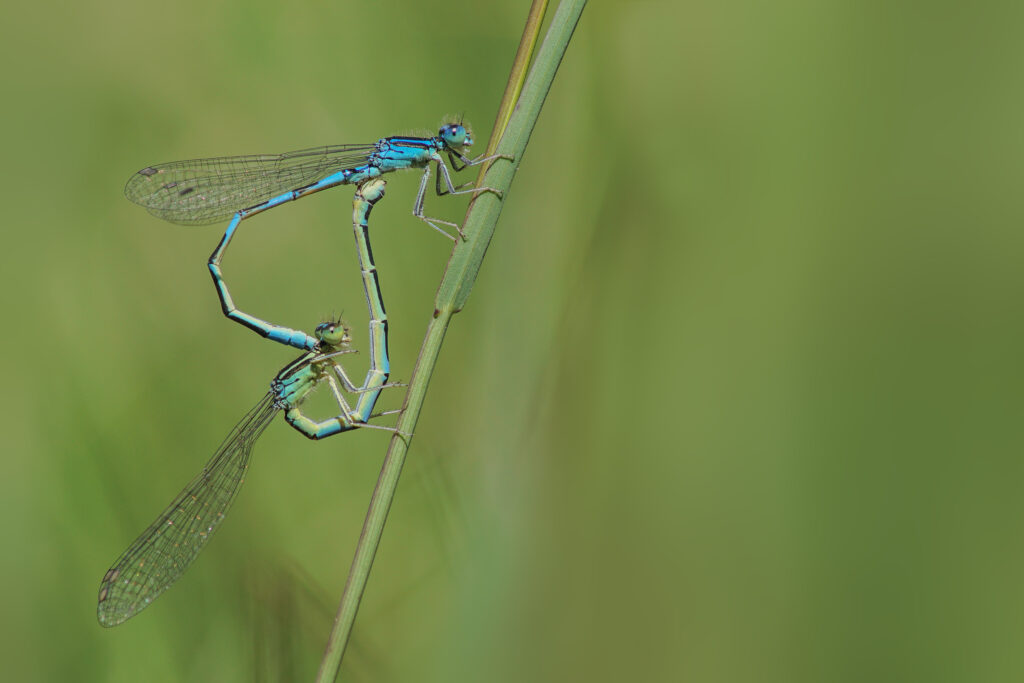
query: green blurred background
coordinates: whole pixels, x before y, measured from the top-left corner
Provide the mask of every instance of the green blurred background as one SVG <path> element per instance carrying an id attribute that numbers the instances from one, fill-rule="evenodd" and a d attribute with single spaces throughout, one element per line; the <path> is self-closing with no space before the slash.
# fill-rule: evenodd
<path id="1" fill-rule="evenodd" d="M 469 306 L 450 329 L 342 672 L 344 681 L 1007 681 L 1024 679 L 1024 461 L 1021 457 L 1024 119 L 1020 4 L 793 2 L 593 2 L 584 15 L 521 165 Z M 527 11 L 525 2 L 103 2 L 11 4 L 0 32 L 3 77 L 4 309 L 0 582 L 5 586 L 0 653 L 6 681 L 304 681 L 315 671 L 388 438 L 372 430 L 312 444 L 278 421 L 258 444 L 247 486 L 220 534 L 178 586 L 127 625 L 104 631 L 94 620 L 96 592 L 103 571 L 191 477 L 293 353 L 222 319 L 205 266 L 221 227 L 183 229 L 157 220 L 122 198 L 123 182 L 142 165 L 180 158 L 283 150 L 430 130 L 461 111 L 486 139 Z M 343 309 L 365 349 L 365 318 L 350 229 L 350 190 L 339 188 L 247 222 L 224 266 L 239 305 L 255 314 L 301 328 Z M 409 378 L 449 246 L 409 215 L 417 176 L 392 177 L 388 197 L 374 213 L 373 243 L 392 325 L 393 377 Z M 465 202 L 431 199 L 431 210 L 457 219 Z"/>

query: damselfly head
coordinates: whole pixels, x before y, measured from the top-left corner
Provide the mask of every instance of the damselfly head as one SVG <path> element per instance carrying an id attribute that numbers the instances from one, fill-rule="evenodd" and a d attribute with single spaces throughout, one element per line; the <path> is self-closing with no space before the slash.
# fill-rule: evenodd
<path id="1" fill-rule="evenodd" d="M 473 143 L 470 131 L 467 126 L 461 123 L 448 123 L 440 128 L 438 136 L 447 146 L 457 151 L 470 147 Z"/>
<path id="2" fill-rule="evenodd" d="M 323 343 L 332 347 L 337 347 L 349 344 L 351 340 L 348 327 L 341 319 L 321 322 L 315 329 L 315 336 Z"/>

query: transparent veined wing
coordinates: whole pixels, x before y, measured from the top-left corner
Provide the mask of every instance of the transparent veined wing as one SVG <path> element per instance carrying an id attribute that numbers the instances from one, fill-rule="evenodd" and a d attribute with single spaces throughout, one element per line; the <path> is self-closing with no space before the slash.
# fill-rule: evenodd
<path id="1" fill-rule="evenodd" d="M 171 222 L 189 225 L 202 225 L 224 220 L 239 210 L 259 204 L 283 193 L 309 185 L 337 171 L 363 164 L 376 147 L 372 144 L 326 146 L 272 155 L 250 155 L 178 161 L 146 167 L 132 175 L 125 187 L 125 194 L 128 199 L 144 207 L 155 216 Z"/>
<path id="2" fill-rule="evenodd" d="M 99 591 L 97 613 L 100 624 L 108 627 L 120 624 L 146 607 L 181 576 L 203 548 L 224 518 L 244 480 L 254 444 L 278 411 L 273 395 L 268 393 L 233 429 L 198 476 L 185 487 L 152 525 L 135 540 L 103 577 Z"/>

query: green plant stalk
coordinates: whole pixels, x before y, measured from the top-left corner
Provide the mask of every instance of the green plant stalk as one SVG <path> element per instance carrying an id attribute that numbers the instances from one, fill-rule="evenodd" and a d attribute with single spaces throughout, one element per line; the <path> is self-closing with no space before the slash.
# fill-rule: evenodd
<path id="1" fill-rule="evenodd" d="M 478 274 L 481 262 L 493 235 L 503 201 L 492 193 L 481 193 L 470 204 L 464 224 L 467 239 L 454 249 L 436 295 L 434 315 L 429 324 L 397 425 L 398 431 L 392 438 L 369 506 L 348 578 L 316 681 L 320 683 L 333 682 L 336 678 L 366 584 L 411 441 L 414 432 L 432 374 L 452 316 L 463 308 Z M 514 162 L 498 160 L 487 174 L 488 185 L 502 192 L 505 198 L 554 78 L 587 0 L 563 0 L 556 11 L 503 135 L 496 128 L 491 139 L 498 138 L 497 153 L 513 156 Z M 517 73 L 513 69 L 508 88 L 516 88 Z M 527 28 L 539 31 L 540 21 L 527 23 Z M 517 62 L 517 67 L 525 70 L 526 64 Z"/>
<path id="2" fill-rule="evenodd" d="M 526 25 L 514 59 L 508 83 L 500 103 L 491 137 L 485 152 L 486 156 L 493 155 L 512 114 L 514 107 L 520 96 L 527 72 L 527 67 L 531 61 L 549 0 L 534 0 L 529 12 Z M 480 169 L 479 175 L 481 180 L 490 164 L 490 161 Z"/>
<path id="3" fill-rule="evenodd" d="M 435 299 L 435 314 L 450 308 L 454 313 L 462 310 L 476 280 L 480 265 L 492 238 L 498 217 L 543 105 L 587 0 L 563 0 L 556 11 L 508 124 L 502 134 L 496 131 L 491 135 L 500 137 L 495 153 L 513 157 L 514 161 L 496 160 L 486 173 L 486 185 L 503 193 L 502 200 L 490 192 L 477 195 L 470 205 L 462 228 L 468 239 L 454 250 Z M 478 180 L 478 185 L 483 184 L 484 176 Z"/>

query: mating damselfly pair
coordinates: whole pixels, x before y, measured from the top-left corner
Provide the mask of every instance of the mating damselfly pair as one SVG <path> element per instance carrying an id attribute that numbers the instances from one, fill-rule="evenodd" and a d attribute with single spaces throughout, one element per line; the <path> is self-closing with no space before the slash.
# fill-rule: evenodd
<path id="1" fill-rule="evenodd" d="M 444 124 L 435 137 L 387 137 L 372 144 L 326 146 L 281 154 L 210 158 L 161 164 L 144 168 L 132 176 L 125 188 L 126 196 L 160 218 L 180 224 L 206 225 L 234 216 L 208 263 L 224 315 L 267 338 L 305 351 L 276 375 L 268 392 L 232 430 L 203 469 L 140 536 L 125 551 L 103 577 L 98 596 L 98 620 L 104 626 L 116 626 L 141 611 L 180 577 L 218 528 L 244 480 L 254 443 L 277 413 L 284 410 L 287 423 L 306 436 L 316 440 L 361 427 L 396 430 L 368 423 L 382 389 L 398 384 L 389 384 L 388 323 L 367 233 L 371 208 L 384 196 L 385 172 L 424 168 L 412 214 L 454 240 L 438 223 L 452 227 L 462 236 L 460 225 L 425 216 L 423 208 L 432 163 L 437 164 L 436 191 L 438 195 L 495 192 L 492 188 L 455 186 L 442 156 L 446 154 L 455 172 L 504 156 L 496 155 L 471 159 L 465 156 L 474 140 L 462 122 Z M 353 351 L 348 327 L 341 320 L 322 322 L 312 335 L 289 327 L 272 324 L 236 308 L 220 268 L 223 257 L 240 222 L 260 212 L 322 190 L 345 184 L 357 185 L 353 206 L 353 223 L 369 318 L 370 367 L 361 385 L 351 382 L 337 358 Z M 322 381 L 328 384 L 340 414 L 321 422 L 304 415 L 301 404 Z M 358 396 L 351 408 L 342 391 Z"/>

